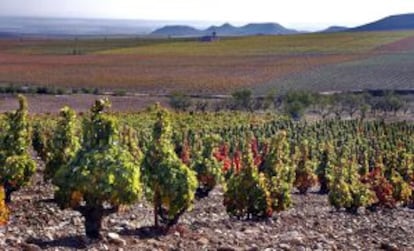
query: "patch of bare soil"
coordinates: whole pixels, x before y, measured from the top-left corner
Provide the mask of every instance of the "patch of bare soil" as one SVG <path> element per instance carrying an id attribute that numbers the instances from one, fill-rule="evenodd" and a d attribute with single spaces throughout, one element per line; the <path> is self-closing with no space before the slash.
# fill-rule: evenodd
<path id="1" fill-rule="evenodd" d="M 94 250 L 269 250 L 414 250 L 414 210 L 403 207 L 391 210 L 381 210 L 374 212 L 362 210 L 357 216 L 335 211 L 329 206 L 326 195 L 320 195 L 313 192 L 305 196 L 293 193 L 294 206 L 289 210 L 276 214 L 270 219 L 262 221 L 242 221 L 229 218 L 222 204 L 222 190 L 219 188 L 213 191 L 209 197 L 195 202 L 193 210 L 184 214 L 179 224 L 167 234 L 160 233 L 153 228 L 151 205 L 145 202 L 138 203 L 126 210 L 110 216 L 105 220 L 103 232 L 104 240 L 93 242 L 84 237 L 83 218 L 76 212 L 69 210 L 61 211 L 52 201 L 54 187 L 43 182 L 39 171 L 34 177 L 31 185 L 14 194 L 11 206 L 12 215 L 8 226 L 0 229 L 0 250 L 71 250 L 75 249 Z"/>
<path id="2" fill-rule="evenodd" d="M 104 95 L 80 94 L 76 94 L 72 95 L 25 95 L 27 98 L 29 106 L 29 112 L 33 114 L 46 113 L 58 113 L 60 109 L 66 105 L 74 109 L 78 112 L 84 112 L 89 111 L 95 100 L 105 97 Z M 117 112 L 124 112 L 141 110 L 159 101 L 164 106 L 168 106 L 168 98 L 157 96 L 143 96 L 108 96 L 112 104 L 112 111 Z M 4 112 L 17 109 L 18 107 L 18 101 L 14 95 L 0 95 L 0 112 Z"/>

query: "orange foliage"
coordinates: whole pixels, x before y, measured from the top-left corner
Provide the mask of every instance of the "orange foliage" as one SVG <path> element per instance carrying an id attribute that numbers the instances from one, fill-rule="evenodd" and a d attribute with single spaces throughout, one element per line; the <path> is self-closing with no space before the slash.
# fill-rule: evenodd
<path id="1" fill-rule="evenodd" d="M 0 186 L 0 226 L 3 225 L 7 224 L 9 215 L 9 210 L 5 202 L 5 193 L 3 187 Z"/>

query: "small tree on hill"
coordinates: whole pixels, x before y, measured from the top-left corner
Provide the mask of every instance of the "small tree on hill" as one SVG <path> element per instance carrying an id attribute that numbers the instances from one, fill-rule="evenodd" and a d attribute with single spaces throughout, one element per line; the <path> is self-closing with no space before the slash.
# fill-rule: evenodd
<path id="1" fill-rule="evenodd" d="M 158 104 L 156 108 L 157 116 L 157 120 L 153 128 L 153 141 L 145 155 L 143 163 L 144 180 L 149 189 L 146 194 L 149 200 L 153 203 L 154 209 L 154 216 L 155 226 L 158 227 L 160 222 L 160 217 L 162 223 L 169 227 L 177 223 L 181 215 L 191 206 L 194 199 L 194 195 L 198 185 L 196 175 L 191 169 L 182 162 L 175 152 L 174 146 L 171 142 L 172 136 L 172 130 L 169 113 Z"/>
<path id="2" fill-rule="evenodd" d="M 80 212 L 85 217 L 85 229 L 86 235 L 90 238 L 100 238 L 100 233 L 103 217 L 115 212 L 118 210 L 120 205 L 133 203 L 138 199 L 141 192 L 140 175 L 140 169 L 137 163 L 126 146 L 120 144 L 118 125 L 117 120 L 112 116 L 104 114 L 104 109 L 109 106 L 108 100 L 97 100 L 91 111 L 91 117 L 83 122 L 83 137 L 82 148 L 77 153 L 69 164 L 61 166 L 54 177 L 53 182 L 58 188 L 55 192 L 55 201 L 63 208 L 71 208 Z"/>
<path id="3" fill-rule="evenodd" d="M 11 202 L 11 196 L 12 192 L 16 191 L 28 183 L 35 170 L 36 166 L 29 153 L 29 148 L 31 143 L 30 130 L 30 126 L 28 120 L 27 102 L 25 97 L 18 95 L 20 107 L 17 111 L 6 114 L 6 126 L 5 133 L 0 146 L 0 184 L 2 184 L 5 190 L 5 199 L 6 203 Z"/>

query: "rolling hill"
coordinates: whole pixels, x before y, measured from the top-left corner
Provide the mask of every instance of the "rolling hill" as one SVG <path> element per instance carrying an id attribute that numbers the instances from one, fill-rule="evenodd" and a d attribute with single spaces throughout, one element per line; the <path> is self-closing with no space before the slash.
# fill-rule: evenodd
<path id="1" fill-rule="evenodd" d="M 202 30 L 194 28 L 190 26 L 165 26 L 152 32 L 151 35 L 172 36 L 192 36 L 209 35 L 215 32 L 219 36 L 231 36 L 266 35 L 291 34 L 299 33 L 297 31 L 292 29 L 288 29 L 276 23 L 253 23 L 249 24 L 239 27 L 234 26 L 228 23 L 226 23 L 220 26 L 211 26 L 206 29 Z"/>
<path id="2" fill-rule="evenodd" d="M 347 30 L 350 31 L 382 31 L 405 30 L 409 30 L 414 29 L 414 14 L 404 14 L 400 15 L 396 15 L 387 17 L 374 22 L 357 27 Z"/>
<path id="3" fill-rule="evenodd" d="M 156 30 L 151 33 L 151 35 L 166 36 L 198 36 L 202 34 L 203 33 L 199 30 L 190 26 L 180 25 L 168 25 Z"/>

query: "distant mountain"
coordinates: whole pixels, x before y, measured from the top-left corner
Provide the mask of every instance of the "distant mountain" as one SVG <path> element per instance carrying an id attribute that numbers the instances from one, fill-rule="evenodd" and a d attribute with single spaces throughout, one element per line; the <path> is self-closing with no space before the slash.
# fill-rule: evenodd
<path id="1" fill-rule="evenodd" d="M 200 35 L 202 32 L 199 30 L 190 26 L 180 25 L 168 25 L 156 30 L 151 33 L 153 35 L 157 35 L 166 36 L 164 35 L 171 36 L 191 36 Z"/>
<path id="2" fill-rule="evenodd" d="M 211 26 L 204 30 L 200 30 L 189 26 L 165 26 L 152 32 L 151 35 L 174 36 L 189 36 L 210 35 L 215 32 L 219 36 L 230 36 L 253 35 L 268 35 L 287 34 L 291 34 L 298 33 L 298 31 L 286 28 L 276 23 L 254 23 L 239 27 L 234 26 L 228 23 L 226 23 L 220 26 Z"/>
<path id="3" fill-rule="evenodd" d="M 338 26 L 330 26 L 332 27 L 328 27 L 327 29 L 321 31 L 321 32 L 326 33 L 331 33 L 345 31 L 349 29 L 348 27 Z"/>
<path id="4" fill-rule="evenodd" d="M 231 24 L 227 23 L 226 23 L 221 26 L 212 26 L 201 32 L 204 34 L 210 34 L 214 32 L 215 32 L 219 35 L 236 35 L 240 32 L 238 27 L 232 26 Z"/>
<path id="5" fill-rule="evenodd" d="M 371 23 L 354 28 L 348 30 L 351 31 L 380 31 L 401 30 L 405 30 L 414 29 L 414 14 L 403 14 L 401 15 L 396 15 L 387 17 Z"/>
<path id="6" fill-rule="evenodd" d="M 288 29 L 277 23 L 251 23 L 253 24 L 248 24 L 240 28 L 241 29 L 243 34 L 251 35 L 260 34 L 269 34 L 273 35 L 282 34 L 291 34 L 298 33 L 298 31 L 292 29 Z"/>

